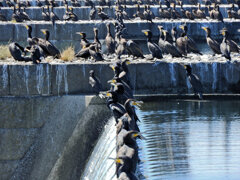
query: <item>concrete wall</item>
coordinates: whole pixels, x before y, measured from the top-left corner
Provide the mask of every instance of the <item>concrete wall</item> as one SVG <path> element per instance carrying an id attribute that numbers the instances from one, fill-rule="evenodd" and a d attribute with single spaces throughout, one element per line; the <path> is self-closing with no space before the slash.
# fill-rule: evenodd
<path id="1" fill-rule="evenodd" d="M 94 64 L 86 63 L 71 63 L 67 64 L 50 64 L 28 65 L 18 65 L 14 64 L 10 65 L 0 65 L 0 84 L 2 88 L 0 88 L 0 96 L 23 96 L 42 95 L 53 96 L 65 94 L 92 94 L 92 89 L 88 83 L 89 71 L 93 69 L 102 82 L 104 90 L 108 90 L 109 88 L 107 81 L 113 77 L 113 73 L 108 63 L 98 63 Z M 170 94 L 174 93 L 177 94 L 191 93 L 191 89 L 187 80 L 185 70 L 181 64 L 182 63 L 168 63 L 160 61 L 156 63 L 147 62 L 145 63 L 132 63 L 129 67 L 132 81 L 135 92 L 139 94 L 161 93 Z M 208 62 L 210 63 L 192 63 L 193 73 L 198 75 L 203 85 L 205 93 L 240 93 L 240 67 L 239 63 Z"/>
<path id="2" fill-rule="evenodd" d="M 79 179 L 84 167 L 86 161 L 102 129 L 109 117 L 109 111 L 103 102 L 89 96 L 63 96 L 61 97 L 10 97 L 0 98 L 0 175 L 0 179 L 4 180 L 13 179 L 20 180 L 33 179 L 37 180 L 50 179 Z"/>

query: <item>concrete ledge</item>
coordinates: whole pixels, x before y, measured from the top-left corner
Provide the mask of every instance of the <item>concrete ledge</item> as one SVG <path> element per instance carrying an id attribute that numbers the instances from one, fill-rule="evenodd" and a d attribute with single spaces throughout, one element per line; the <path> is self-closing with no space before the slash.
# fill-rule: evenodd
<path id="1" fill-rule="evenodd" d="M 83 7 L 74 7 L 74 13 L 78 16 L 79 20 L 88 20 L 89 18 L 90 7 L 85 6 Z M 42 20 L 41 14 L 42 12 L 41 8 L 37 7 L 31 7 L 26 9 L 26 11 L 29 16 L 31 20 L 38 20 L 36 21 Z M 9 8 L 5 7 L 7 8 L 2 8 L 2 12 L 6 17 L 8 21 L 11 21 L 13 12 L 13 9 Z M 65 7 L 55 7 L 54 11 L 58 17 L 62 20 L 65 13 Z M 104 11 L 109 17 L 114 18 L 115 16 L 115 6 L 114 6 L 110 8 L 107 7 L 103 8 Z M 127 6 L 126 12 L 127 12 L 130 18 L 134 18 L 133 17 L 137 10 L 136 6 Z M 220 5 L 220 10 L 224 18 L 228 18 L 227 11 L 231 6 L 229 5 Z M 159 6 L 157 5 L 153 5 L 155 6 L 151 6 L 151 10 L 157 18 L 158 16 L 159 18 Z M 185 5 L 182 7 L 186 10 L 197 9 L 197 6 L 191 5 Z M 144 6 L 142 5 L 140 9 L 140 11 L 144 12 Z M 205 5 L 202 5 L 201 9 L 204 11 L 206 9 Z M 180 12 L 180 7 L 176 5 L 176 10 Z M 95 18 L 100 19 L 97 14 Z M 165 4 L 164 6 L 163 4 L 163 8 L 166 8 Z"/>
<path id="2" fill-rule="evenodd" d="M 44 36 L 40 29 L 50 29 L 50 40 L 59 41 L 64 41 L 69 40 L 76 41 L 80 41 L 80 36 L 75 33 L 80 31 L 87 32 L 87 38 L 92 40 L 94 36 L 92 28 L 97 27 L 99 30 L 99 39 L 105 39 L 106 35 L 106 24 L 99 20 L 93 21 L 86 21 L 73 22 L 69 22 L 57 21 L 54 30 L 51 24 L 52 23 L 43 21 L 39 22 L 34 21 L 30 22 L 15 24 L 8 22 L 4 22 L 0 24 L 0 31 L 4 34 L 0 37 L 0 41 L 4 42 L 15 41 L 26 41 L 27 37 L 27 31 L 23 24 L 28 24 L 33 27 L 33 31 L 32 35 L 36 37 L 44 37 Z M 227 27 L 231 35 L 235 38 L 240 38 L 240 33 L 236 30 L 240 29 L 240 20 L 231 20 L 227 19 L 224 24 L 215 20 L 210 21 L 206 20 L 194 21 L 186 20 L 154 20 L 152 24 L 145 21 L 138 20 L 130 21 L 125 21 L 126 27 L 127 29 L 125 37 L 133 39 L 146 39 L 141 31 L 144 29 L 150 29 L 153 33 L 154 38 L 157 38 L 159 34 L 158 25 L 162 25 L 166 30 L 170 31 L 174 26 L 178 27 L 185 22 L 187 22 L 188 28 L 192 30 L 188 34 L 195 39 L 204 40 L 206 36 L 204 30 L 201 29 L 202 26 L 209 26 L 212 30 L 212 34 L 214 38 L 221 38 L 220 31 L 223 27 Z"/>

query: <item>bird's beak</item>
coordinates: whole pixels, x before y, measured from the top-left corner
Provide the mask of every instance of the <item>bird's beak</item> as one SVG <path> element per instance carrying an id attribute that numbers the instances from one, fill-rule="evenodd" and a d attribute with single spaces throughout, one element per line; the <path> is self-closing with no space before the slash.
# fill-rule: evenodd
<path id="1" fill-rule="evenodd" d="M 139 137 L 140 139 L 145 140 L 147 139 L 139 132 L 138 133 L 134 133 L 133 136 L 135 138 Z"/>
<path id="2" fill-rule="evenodd" d="M 113 71 L 115 71 L 115 67 L 112 65 L 109 66 L 111 67 Z"/>
<path id="3" fill-rule="evenodd" d="M 82 36 L 83 34 L 80 32 L 76 32 L 76 34 L 78 34 Z"/>
<path id="4" fill-rule="evenodd" d="M 116 83 L 116 80 L 112 79 L 113 80 L 109 80 L 108 83 L 114 83 L 112 84 Z"/>
<path id="5" fill-rule="evenodd" d="M 128 64 L 128 65 L 132 63 L 128 60 L 127 62 L 126 60 L 126 64 Z"/>
<path id="6" fill-rule="evenodd" d="M 134 101 L 133 100 L 132 105 L 140 108 L 143 103 L 143 101 Z"/>
<path id="7" fill-rule="evenodd" d="M 225 31 L 223 31 L 220 33 L 224 36 L 225 35 Z"/>
<path id="8" fill-rule="evenodd" d="M 181 24 L 179 27 L 183 30 L 184 30 L 184 28 Z"/>
<path id="9" fill-rule="evenodd" d="M 203 30 L 207 31 L 207 28 L 206 27 L 202 27 Z"/>
<path id="10" fill-rule="evenodd" d="M 123 160 L 122 160 L 118 158 L 115 160 L 117 164 L 123 164 Z"/>
<path id="11" fill-rule="evenodd" d="M 108 92 L 106 93 L 106 97 L 112 97 L 112 94 Z"/>
<path id="12" fill-rule="evenodd" d="M 144 31 L 144 33 L 147 37 L 148 36 L 148 32 L 146 31 Z"/>
<path id="13" fill-rule="evenodd" d="M 41 32 L 44 34 L 46 34 L 46 31 L 42 29 Z"/>
<path id="14" fill-rule="evenodd" d="M 184 65 L 184 68 L 187 69 L 187 67 L 188 66 Z"/>
<path id="15" fill-rule="evenodd" d="M 28 24 L 27 26 L 26 24 L 25 26 L 28 31 L 29 27 Z"/>

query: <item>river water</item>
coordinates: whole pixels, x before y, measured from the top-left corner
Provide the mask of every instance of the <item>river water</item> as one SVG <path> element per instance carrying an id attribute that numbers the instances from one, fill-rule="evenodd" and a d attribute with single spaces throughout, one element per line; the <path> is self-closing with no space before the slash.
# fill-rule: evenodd
<path id="1" fill-rule="evenodd" d="M 145 103 L 141 109 L 137 111 L 138 115 L 141 120 L 139 127 L 146 139 L 138 141 L 140 157 L 142 161 L 139 166 L 140 171 L 145 178 L 140 179 L 159 180 L 159 179 L 180 180 L 199 180 L 203 179 L 212 180 L 240 180 L 240 105 L 240 101 L 180 101 L 170 101 Z"/>

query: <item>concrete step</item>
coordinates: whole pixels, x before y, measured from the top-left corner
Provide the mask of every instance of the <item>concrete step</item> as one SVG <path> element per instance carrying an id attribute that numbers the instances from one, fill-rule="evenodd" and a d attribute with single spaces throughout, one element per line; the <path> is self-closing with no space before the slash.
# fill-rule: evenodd
<path id="1" fill-rule="evenodd" d="M 74 8 L 74 13 L 78 16 L 79 20 L 88 20 L 89 18 L 90 7 L 76 7 L 78 8 Z M 35 20 L 42 20 L 42 16 L 41 15 L 42 11 L 41 8 L 37 7 L 30 7 L 32 8 L 27 8 L 26 11 L 30 18 L 30 19 Z M 13 9 L 4 7 L 6 8 L 2 8 L 2 15 L 3 13 L 6 17 L 8 21 L 11 21 L 13 12 Z M 65 8 L 63 7 L 57 7 L 59 8 L 55 8 L 54 11 L 58 17 L 62 20 L 65 13 Z M 111 8 L 104 8 L 104 11 L 109 17 L 114 18 L 115 16 L 115 7 Z M 135 6 L 128 6 L 126 10 L 130 18 L 133 18 L 133 16 L 136 12 L 136 10 L 137 10 Z M 220 8 L 220 10 L 224 18 L 227 18 L 227 11 L 230 7 L 230 5 L 221 5 Z M 153 13 L 154 13 L 156 17 L 159 17 L 159 6 L 152 6 L 151 9 Z M 196 6 L 189 5 L 185 5 L 184 8 L 186 10 L 197 9 Z M 208 14 L 207 8 L 204 6 L 202 6 L 202 10 L 205 10 L 205 12 L 208 16 L 207 12 Z M 178 7 L 175 9 L 179 12 L 180 12 L 180 8 Z M 143 13 L 143 6 L 141 6 L 141 10 Z M 100 19 L 98 18 L 100 17 L 96 16 L 97 19 Z"/>
<path id="2" fill-rule="evenodd" d="M 135 0 L 126 0 L 126 4 L 129 5 L 133 5 L 137 3 L 137 1 Z M 63 1 L 64 0 L 55 0 L 56 3 L 60 6 L 64 6 Z M 192 4 L 193 0 L 182 0 L 183 4 Z M 85 6 L 85 1 L 82 0 L 78 0 L 78 2 L 81 6 Z M 36 0 L 32 0 L 31 2 L 30 0 L 31 6 L 37 6 Z M 221 0 L 221 4 L 228 4 L 228 1 L 226 0 Z M 142 4 L 148 4 L 149 0 L 142 0 Z M 205 4 L 205 1 L 203 0 L 199 0 L 196 2 L 199 2 L 201 4 Z M 114 0 L 110 0 L 110 4 L 113 5 L 114 5 L 116 1 Z M 158 3 L 158 1 L 154 1 L 156 2 L 150 3 L 150 5 L 157 5 Z M 93 0 L 92 1 L 96 4 L 94 5 L 99 5 L 99 1 Z M 69 5 L 72 5 L 71 1 L 69 0 L 67 1 Z M 2 3 L 5 7 L 7 6 L 4 0 Z M 45 5 L 45 1 L 41 0 L 42 4 Z M 230 0 L 231 3 L 235 3 L 235 1 L 234 0 Z M 169 0 L 171 1 L 169 2 L 175 2 L 173 1 Z M 19 0 L 21 1 L 23 0 Z M 164 2 L 163 3 L 164 5 Z"/>
<path id="3" fill-rule="evenodd" d="M 105 39 L 106 33 L 106 23 L 99 20 L 94 21 L 65 22 L 57 21 L 54 29 L 51 22 L 39 21 L 33 21 L 25 23 L 18 23 L 4 22 L 0 24 L 0 32 L 1 30 L 0 42 L 19 41 L 26 41 L 27 35 L 27 31 L 23 24 L 28 24 L 33 27 L 33 31 L 32 35 L 38 37 L 44 37 L 40 29 L 50 29 L 50 39 L 58 41 L 73 41 L 80 40 L 80 36 L 75 33 L 81 31 L 87 33 L 87 39 L 93 39 L 93 28 L 96 27 L 99 29 L 99 39 Z M 227 27 L 234 38 L 239 38 L 240 34 L 237 29 L 240 29 L 240 20 L 233 20 L 225 19 L 225 23 L 222 23 L 215 20 L 207 21 L 209 20 L 193 21 L 186 21 L 187 25 L 189 29 L 189 35 L 196 39 L 201 40 L 205 39 L 205 32 L 200 27 L 207 26 L 212 29 L 212 34 L 214 38 L 221 38 L 220 31 L 223 27 Z M 165 29 L 169 31 L 175 26 L 179 28 L 179 24 L 180 25 L 186 22 L 185 21 L 175 20 L 174 21 L 168 20 L 154 20 L 152 24 L 145 21 L 137 20 L 133 21 L 125 21 L 126 27 L 126 32 L 125 37 L 128 38 L 141 40 L 146 38 L 142 32 L 143 29 L 149 29 L 153 32 L 153 36 L 156 38 L 158 37 L 159 33 L 157 26 L 162 25 Z M 112 21 L 106 21 L 109 22 L 114 22 Z M 112 30 L 113 33 L 113 27 Z"/>

